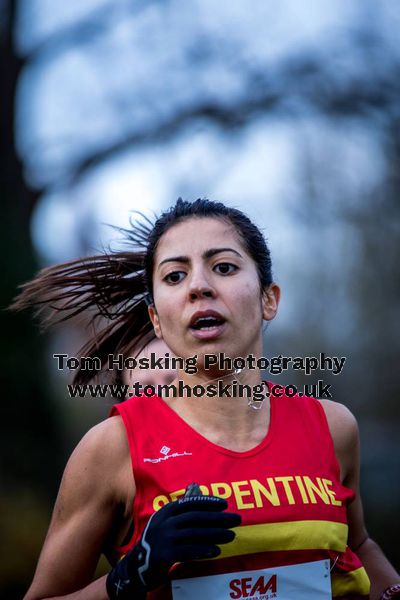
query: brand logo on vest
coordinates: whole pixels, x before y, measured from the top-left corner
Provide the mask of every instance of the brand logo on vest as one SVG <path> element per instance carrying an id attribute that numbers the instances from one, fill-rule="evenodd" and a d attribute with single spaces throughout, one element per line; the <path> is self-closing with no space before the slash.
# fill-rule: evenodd
<path id="1" fill-rule="evenodd" d="M 152 458 L 144 458 L 142 462 L 160 463 L 159 462 L 167 460 L 171 458 L 175 458 L 181 456 L 190 456 L 193 454 L 190 452 L 174 452 L 171 454 L 169 454 L 170 450 L 172 450 L 168 447 L 164 445 L 159 451 L 163 456 L 156 458 L 150 459 Z"/>
<path id="2" fill-rule="evenodd" d="M 258 576 L 257 579 L 254 577 L 246 577 L 239 579 L 233 579 L 229 582 L 230 596 L 233 600 L 237 600 L 242 598 L 246 598 L 250 600 L 271 600 L 277 597 L 277 575 L 275 574 L 268 578 L 262 575 Z"/>

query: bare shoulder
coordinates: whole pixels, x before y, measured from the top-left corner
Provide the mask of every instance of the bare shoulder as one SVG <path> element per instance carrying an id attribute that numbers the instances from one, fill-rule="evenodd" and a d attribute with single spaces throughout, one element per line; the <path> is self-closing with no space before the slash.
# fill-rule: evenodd
<path id="1" fill-rule="evenodd" d="M 334 444 L 335 452 L 341 467 L 342 479 L 345 479 L 353 469 L 355 463 L 358 459 L 359 443 L 359 434 L 357 420 L 350 410 L 343 404 L 330 400 L 319 400 L 324 410 L 328 423 Z"/>
<path id="2" fill-rule="evenodd" d="M 350 410 L 343 404 L 330 400 L 321 399 L 319 401 L 323 408 L 328 421 L 332 436 L 339 442 L 344 443 L 358 434 L 358 426 L 356 418 Z"/>
<path id="3" fill-rule="evenodd" d="M 80 460 L 87 458 L 92 463 L 91 467 L 101 466 L 103 469 L 107 464 L 115 462 L 115 460 L 122 459 L 129 451 L 124 425 L 120 416 L 117 416 L 107 419 L 92 427 L 84 436 L 75 449 L 71 456 L 71 460 L 78 453 Z"/>
<path id="4" fill-rule="evenodd" d="M 99 423 L 88 431 L 73 451 L 64 471 L 61 488 L 74 489 L 73 497 L 80 503 L 102 489 L 104 498 L 108 497 L 108 501 L 113 503 L 126 502 L 126 496 L 122 482 L 126 471 L 130 464 L 130 454 L 124 426 L 119 415 Z"/>

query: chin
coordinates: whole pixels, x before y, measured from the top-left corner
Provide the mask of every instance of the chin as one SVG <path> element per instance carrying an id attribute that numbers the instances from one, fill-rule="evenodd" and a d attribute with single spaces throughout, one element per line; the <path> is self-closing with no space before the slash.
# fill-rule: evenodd
<path id="1" fill-rule="evenodd" d="M 202 347 L 201 352 L 197 352 L 197 364 L 199 369 L 204 369 L 205 355 L 215 355 L 218 357 L 221 353 L 224 357 L 222 358 L 233 359 L 240 356 L 243 357 L 248 355 L 247 351 L 242 351 L 238 349 L 231 348 L 214 344 L 209 344 L 206 348 Z M 207 372 L 216 371 L 224 372 L 228 372 L 230 370 L 227 368 L 218 368 L 218 363 L 215 365 L 213 365 L 207 369 Z"/>

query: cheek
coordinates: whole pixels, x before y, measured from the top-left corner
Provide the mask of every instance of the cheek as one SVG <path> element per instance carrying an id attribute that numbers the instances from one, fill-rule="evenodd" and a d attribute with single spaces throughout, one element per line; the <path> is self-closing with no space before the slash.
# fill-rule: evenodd
<path id="1" fill-rule="evenodd" d="M 176 304 L 173 300 L 165 298 L 161 297 L 156 305 L 157 307 L 159 317 L 161 324 L 173 326 L 177 313 L 177 309 Z"/>
<path id="2" fill-rule="evenodd" d="M 163 292 L 154 295 L 154 300 L 157 310 L 159 326 L 164 339 L 166 334 L 170 336 L 177 329 L 177 317 L 180 313 L 180 309 L 178 308 L 176 300 L 172 296 L 172 294 L 165 293 Z"/>
<path id="3" fill-rule="evenodd" d="M 153 293 L 154 302 L 158 313 L 160 317 L 164 314 L 170 310 L 170 307 L 173 302 L 172 298 L 173 294 L 167 289 L 163 286 L 157 287 L 159 286 L 155 285 Z"/>
<path id="4" fill-rule="evenodd" d="M 245 315 L 251 318 L 252 317 L 262 313 L 262 297 L 260 287 L 256 281 L 255 283 L 253 277 L 243 283 L 239 290 L 235 290 L 235 295 L 236 299 L 241 305 L 245 310 Z"/>

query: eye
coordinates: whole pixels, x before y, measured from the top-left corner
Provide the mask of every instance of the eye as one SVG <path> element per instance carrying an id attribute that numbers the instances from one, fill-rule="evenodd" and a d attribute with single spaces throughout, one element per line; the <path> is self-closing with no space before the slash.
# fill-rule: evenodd
<path id="1" fill-rule="evenodd" d="M 173 284 L 180 283 L 178 282 L 182 281 L 186 274 L 185 272 L 181 271 L 173 271 L 165 276 L 163 279 L 166 283 Z"/>
<path id="2" fill-rule="evenodd" d="M 228 275 L 236 271 L 238 268 L 237 266 L 230 263 L 218 263 L 214 268 L 214 270 L 218 273 L 222 275 Z"/>

